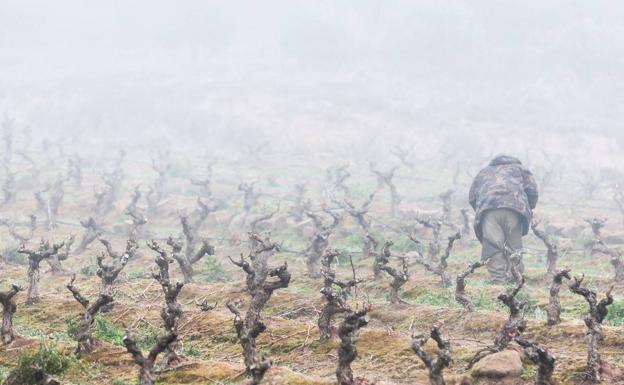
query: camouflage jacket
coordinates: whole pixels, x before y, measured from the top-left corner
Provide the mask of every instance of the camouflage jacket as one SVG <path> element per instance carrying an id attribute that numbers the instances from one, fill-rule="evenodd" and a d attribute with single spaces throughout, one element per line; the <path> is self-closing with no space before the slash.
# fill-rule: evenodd
<path id="1" fill-rule="evenodd" d="M 500 155 L 492 160 L 487 167 L 483 168 L 474 179 L 469 194 L 469 201 L 476 213 L 474 225 L 475 233 L 478 239 L 482 241 L 481 222 L 484 212 L 491 209 L 506 208 L 514 210 L 522 215 L 524 224 L 523 236 L 527 234 L 531 223 L 532 211 L 536 206 L 538 199 L 537 185 L 531 172 L 522 166 L 521 162 L 516 158 L 510 156 Z"/>

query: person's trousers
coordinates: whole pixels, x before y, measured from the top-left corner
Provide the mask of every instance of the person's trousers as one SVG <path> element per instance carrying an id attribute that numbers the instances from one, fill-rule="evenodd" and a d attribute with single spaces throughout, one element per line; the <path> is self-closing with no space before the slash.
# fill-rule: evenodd
<path id="1" fill-rule="evenodd" d="M 505 252 L 505 248 L 515 251 L 522 248 L 522 244 L 523 224 L 521 214 L 511 209 L 502 208 L 489 210 L 484 213 L 481 221 L 482 241 L 482 260 L 490 259 L 487 265 L 488 270 L 493 281 L 508 281 L 510 269 L 509 260 L 509 253 Z M 524 269 L 522 262 L 520 262 L 519 270 L 521 273 Z"/>

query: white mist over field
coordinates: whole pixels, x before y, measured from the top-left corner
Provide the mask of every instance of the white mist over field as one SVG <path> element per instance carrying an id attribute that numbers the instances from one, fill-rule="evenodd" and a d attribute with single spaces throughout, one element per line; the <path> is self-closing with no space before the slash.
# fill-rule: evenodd
<path id="1" fill-rule="evenodd" d="M 197 146 L 230 150 L 268 140 L 283 151 L 311 152 L 347 149 L 365 157 L 378 156 L 397 143 L 412 147 L 424 158 L 444 156 L 485 158 L 501 151 L 540 158 L 543 153 L 601 167 L 622 163 L 624 103 L 624 3 L 605 1 L 379 1 L 156 1 L 139 0 L 107 2 L 4 0 L 0 3 L 0 113 L 16 118 L 18 127 L 29 127 L 38 135 L 104 143 L 165 143 L 186 148 Z"/>

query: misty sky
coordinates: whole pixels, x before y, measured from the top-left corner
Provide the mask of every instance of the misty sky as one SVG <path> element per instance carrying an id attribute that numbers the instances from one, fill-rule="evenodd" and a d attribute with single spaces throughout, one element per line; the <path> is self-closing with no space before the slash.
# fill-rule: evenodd
<path id="1" fill-rule="evenodd" d="M 8 113 L 41 126 L 85 129 L 101 123 L 113 128 L 130 125 L 191 127 L 201 125 L 268 126 L 272 125 L 334 127 L 361 125 L 373 129 L 384 124 L 398 130 L 421 124 L 444 127 L 473 122 L 493 122 L 502 126 L 530 126 L 545 129 L 620 132 L 624 114 L 624 3 L 613 1 L 341 1 L 56 1 L 0 0 L 0 113 Z"/>

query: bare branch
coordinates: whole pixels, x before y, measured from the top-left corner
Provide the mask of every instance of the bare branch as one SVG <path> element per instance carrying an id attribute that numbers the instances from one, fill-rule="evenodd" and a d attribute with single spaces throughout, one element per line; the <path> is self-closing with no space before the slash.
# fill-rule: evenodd
<path id="1" fill-rule="evenodd" d="M 248 263 L 241 255 L 240 263 L 230 259 L 235 265 L 242 267 L 247 274 L 247 291 L 252 297 L 244 319 L 241 318 L 241 314 L 235 306 L 231 304 L 227 305 L 231 312 L 235 314 L 234 325 L 242 346 L 244 359 L 248 374 L 251 378 L 251 384 L 256 385 L 260 383 L 265 373 L 271 366 L 271 361 L 264 357 L 259 356 L 256 347 L 256 338 L 267 329 L 261 318 L 261 312 L 275 290 L 287 287 L 290 281 L 290 274 L 287 270 L 287 264 L 272 269 L 268 268 L 268 258 L 279 248 L 268 239 L 262 239 L 256 234 L 251 233 L 250 238 L 251 249 L 248 258 L 252 263 Z M 277 280 L 268 280 L 269 277 L 277 277 Z"/>
<path id="2" fill-rule="evenodd" d="M 403 256 L 400 259 L 402 263 L 402 267 L 401 271 L 387 265 L 383 265 L 379 268 L 384 271 L 394 278 L 390 285 L 390 303 L 395 304 L 402 303 L 406 302 L 400 299 L 399 292 L 402 286 L 407 282 L 409 278 L 407 258 Z"/>
<path id="3" fill-rule="evenodd" d="M 550 354 L 546 348 L 539 346 L 536 342 L 528 340 L 521 336 L 517 336 L 515 340 L 519 345 L 523 347 L 526 355 L 532 362 L 538 366 L 538 370 L 535 377 L 535 385 L 554 385 L 555 383 L 552 378 L 552 375 L 554 371 L 555 362 L 555 358 Z"/>
<path id="4" fill-rule="evenodd" d="M 18 292 L 23 291 L 23 289 L 17 285 L 13 284 L 9 290 L 5 292 L 0 292 L 0 303 L 3 308 L 2 326 L 0 330 L 0 334 L 3 344 L 9 344 L 13 341 L 15 336 L 13 328 L 13 315 L 17 309 L 16 303 L 13 299 Z"/>
<path id="5" fill-rule="evenodd" d="M 150 351 L 146 358 L 143 353 L 137 345 L 135 335 L 131 330 L 127 330 L 123 342 L 127 350 L 132 356 L 136 364 L 140 366 L 139 377 L 139 385 L 154 385 L 157 378 L 155 362 L 159 354 L 166 350 L 172 344 L 177 340 L 177 335 L 169 333 L 158 338 L 155 345 Z"/>
<path id="6" fill-rule="evenodd" d="M 429 372 L 429 381 L 431 385 L 444 385 L 445 383 L 443 375 L 443 370 L 449 366 L 451 361 L 451 356 L 450 343 L 442 338 L 439 328 L 435 325 L 431 330 L 430 337 L 426 337 L 422 335 L 416 335 L 412 337 L 412 342 L 411 346 L 413 351 L 417 354 Z M 437 354 L 437 358 L 433 358 L 430 354 L 425 351 L 423 347 L 429 338 L 432 339 L 436 342 L 439 349 Z"/>
<path id="7" fill-rule="evenodd" d="M 76 277 L 74 273 L 66 288 L 71 292 L 75 299 L 82 305 L 85 310 L 81 317 L 80 323 L 78 327 L 77 336 L 76 335 L 78 343 L 75 351 L 78 355 L 87 353 L 91 353 L 94 349 L 94 339 L 91 332 L 91 327 L 94 322 L 96 314 L 105 306 L 113 302 L 113 296 L 103 291 L 101 292 L 96 301 L 91 304 L 90 301 L 83 297 L 78 289 L 73 285 Z"/>
<path id="8" fill-rule="evenodd" d="M 475 311 L 475 308 L 466 292 L 465 293 L 466 284 L 465 279 L 477 269 L 487 264 L 488 260 L 472 262 L 463 272 L 457 275 L 456 282 L 455 297 L 456 301 L 462 305 L 465 311 L 470 312 Z"/>
<path id="9" fill-rule="evenodd" d="M 602 377 L 602 363 L 599 350 L 599 343 L 603 338 L 602 329 L 601 325 L 608 312 L 608 306 L 613 303 L 613 298 L 611 294 L 612 286 L 606 291 L 605 298 L 598 302 L 596 292 L 586 287 L 581 286 L 584 278 L 584 275 L 579 278 L 575 277 L 569 287 L 572 292 L 585 298 L 589 306 L 588 313 L 584 316 L 584 321 L 588 329 L 587 336 L 588 353 L 587 358 L 587 368 L 585 374 L 585 379 L 593 383 L 597 383 L 601 381 Z"/>
<path id="10" fill-rule="evenodd" d="M 64 246 L 64 242 L 57 244 L 50 244 L 50 242 L 42 239 L 37 250 L 33 250 L 27 249 L 24 244 L 18 251 L 19 252 L 28 255 L 29 265 L 28 270 L 29 284 L 26 304 L 30 305 L 38 302 L 39 298 L 38 286 L 40 271 L 40 262 L 51 257 L 59 252 L 60 249 Z"/>
<path id="11" fill-rule="evenodd" d="M 339 385 L 355 385 L 351 364 L 357 357 L 356 343 L 358 339 L 359 330 L 367 325 L 369 321 L 368 313 L 370 310 L 370 305 L 361 310 L 354 312 L 350 312 L 345 318 L 339 328 L 338 332 L 341 342 L 338 352 L 338 365 L 336 371 L 337 380 Z"/>
<path id="12" fill-rule="evenodd" d="M 469 363 L 468 368 L 470 368 L 476 363 L 486 356 L 506 349 L 510 342 L 523 333 L 526 328 L 526 322 L 523 317 L 522 310 L 526 303 L 517 301 L 516 296 L 520 290 L 524 286 L 525 280 L 523 276 L 521 280 L 517 285 L 506 292 L 499 295 L 498 298 L 502 303 L 508 307 L 510 316 L 496 336 L 494 341 L 494 345 L 480 350 L 474 356 Z"/>
<path id="13" fill-rule="evenodd" d="M 539 221 L 533 221 L 531 224 L 531 228 L 534 234 L 543 242 L 547 249 L 547 262 L 548 260 L 547 274 L 554 275 L 558 267 L 556 266 L 559 255 L 558 247 L 557 243 L 548 236 L 545 231 L 540 230 L 537 226 L 539 225 Z"/>
<path id="14" fill-rule="evenodd" d="M 549 304 L 547 310 L 547 322 L 549 326 L 555 325 L 561 322 L 560 314 L 561 312 L 561 306 L 559 296 L 560 287 L 561 287 L 563 279 L 571 279 L 570 274 L 570 269 L 565 269 L 555 273 L 553 277 L 553 281 L 550 288 L 549 295 Z"/>
<path id="15" fill-rule="evenodd" d="M 322 264 L 322 275 L 324 279 L 324 286 L 320 291 L 325 301 L 324 305 L 319 316 L 318 323 L 320 334 L 320 339 L 325 340 L 330 339 L 332 335 L 331 325 L 333 317 L 337 314 L 351 311 L 347 304 L 347 298 L 350 293 L 350 289 L 358 284 L 357 278 L 355 276 L 355 271 L 353 271 L 353 279 L 349 281 L 341 281 L 336 279 L 336 275 L 331 266 L 336 257 L 340 255 L 337 251 L 328 248 L 323 255 Z M 338 286 L 338 290 L 333 286 Z"/>

